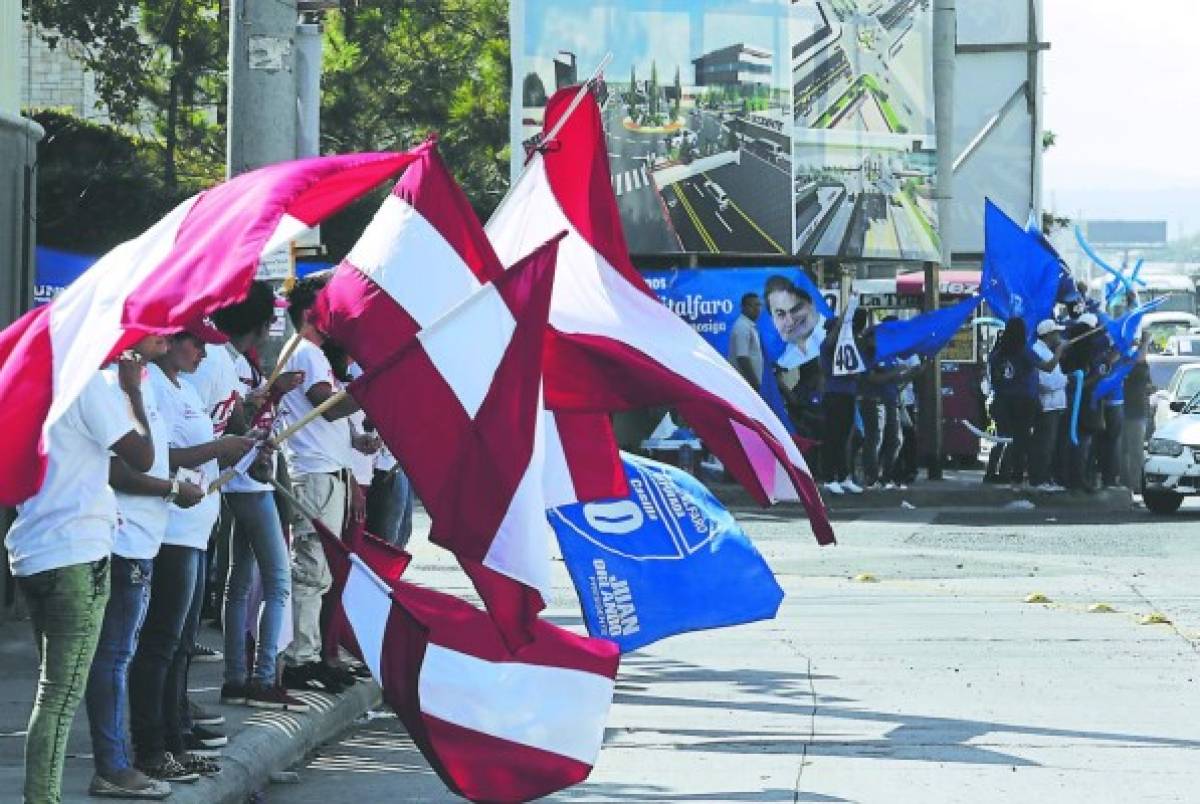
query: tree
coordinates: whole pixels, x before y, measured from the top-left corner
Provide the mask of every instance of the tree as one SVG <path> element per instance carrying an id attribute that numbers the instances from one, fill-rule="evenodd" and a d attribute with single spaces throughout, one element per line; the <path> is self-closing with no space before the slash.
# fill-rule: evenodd
<path id="1" fill-rule="evenodd" d="M 659 88 L 657 74 L 656 61 L 652 61 L 651 73 L 648 88 L 648 110 L 651 117 L 656 117 L 659 113 Z"/>
<path id="2" fill-rule="evenodd" d="M 632 112 L 637 102 L 637 84 L 635 66 L 631 64 L 630 71 L 630 87 L 628 95 L 627 102 Z"/>
<path id="3" fill-rule="evenodd" d="M 26 7 L 27 18 L 39 26 L 39 34 L 52 48 L 65 40 L 73 43 L 82 63 L 94 74 L 98 98 L 112 121 L 141 130 L 154 130 L 164 142 L 163 180 L 173 189 L 182 176 L 187 187 L 201 186 L 220 179 L 224 171 L 224 135 L 210 112 L 224 103 L 227 26 L 208 3 L 197 0 L 35 0 Z"/>
<path id="4" fill-rule="evenodd" d="M 322 151 L 337 152 L 402 149 L 416 145 L 432 132 L 439 133 L 441 152 L 482 218 L 488 217 L 507 189 L 509 170 L 509 89 L 511 78 L 508 31 L 508 4 L 503 0 L 378 0 L 354 5 L 326 14 L 322 94 Z M 359 203 L 322 227 L 322 235 L 333 257 L 341 257 L 353 244 L 380 202 L 377 196 Z"/>
<path id="5" fill-rule="evenodd" d="M 547 94 L 543 83 L 539 75 L 535 72 L 530 72 L 525 77 L 523 81 L 522 92 L 522 102 L 525 107 L 542 107 L 546 105 L 547 101 Z"/>

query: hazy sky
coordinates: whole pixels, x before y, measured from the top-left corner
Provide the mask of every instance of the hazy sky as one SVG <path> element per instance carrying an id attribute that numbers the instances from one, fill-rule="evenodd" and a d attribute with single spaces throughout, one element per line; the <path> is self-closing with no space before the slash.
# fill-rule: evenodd
<path id="1" fill-rule="evenodd" d="M 1063 214 L 1087 217 L 1159 218 L 1168 220 L 1171 238 L 1200 231 L 1200 59 L 1196 30 L 1200 20 L 1200 3 L 1195 0 L 1044 0 L 1044 36 L 1052 43 L 1044 63 L 1045 128 L 1057 133 L 1057 145 L 1046 154 L 1044 165 L 1044 204 Z"/>

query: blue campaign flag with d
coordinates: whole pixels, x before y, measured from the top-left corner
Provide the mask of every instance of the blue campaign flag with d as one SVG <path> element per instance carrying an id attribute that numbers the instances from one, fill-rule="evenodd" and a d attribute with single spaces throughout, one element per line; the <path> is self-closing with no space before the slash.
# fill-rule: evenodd
<path id="1" fill-rule="evenodd" d="M 774 618 L 784 594 L 766 563 L 728 511 L 700 482 L 682 470 L 623 452 L 623 461 L 631 492 L 628 498 L 562 506 L 547 512 L 580 601 L 589 634 L 616 642 L 624 654 L 675 634 Z"/>

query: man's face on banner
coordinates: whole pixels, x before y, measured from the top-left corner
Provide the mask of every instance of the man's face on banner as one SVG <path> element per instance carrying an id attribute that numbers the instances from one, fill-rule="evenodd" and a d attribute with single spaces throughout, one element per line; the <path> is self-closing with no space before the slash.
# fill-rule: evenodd
<path id="1" fill-rule="evenodd" d="M 801 347 L 811 335 L 818 323 L 819 318 L 810 300 L 786 290 L 775 290 L 767 296 L 769 313 L 776 329 L 783 340 Z"/>

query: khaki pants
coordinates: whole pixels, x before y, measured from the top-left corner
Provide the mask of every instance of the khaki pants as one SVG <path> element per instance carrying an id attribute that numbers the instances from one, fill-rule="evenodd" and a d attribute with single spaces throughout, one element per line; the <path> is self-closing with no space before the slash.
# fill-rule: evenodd
<path id="1" fill-rule="evenodd" d="M 291 666 L 320 661 L 322 644 L 320 621 L 322 597 L 332 585 L 332 578 L 320 540 L 311 523 L 300 511 L 293 511 L 291 555 L 293 628 L 293 641 L 284 654 L 286 663 Z M 316 514 L 324 525 L 336 535 L 340 535 L 347 507 L 347 489 L 341 477 L 329 474 L 296 475 L 291 481 L 294 495 Z"/>

